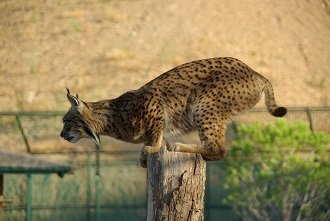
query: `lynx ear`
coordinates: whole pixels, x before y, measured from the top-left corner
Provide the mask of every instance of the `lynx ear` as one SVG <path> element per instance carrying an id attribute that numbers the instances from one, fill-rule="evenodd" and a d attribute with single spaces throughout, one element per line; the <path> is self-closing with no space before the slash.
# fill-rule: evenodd
<path id="1" fill-rule="evenodd" d="M 71 94 L 69 89 L 67 88 L 66 87 L 67 93 L 67 97 L 69 101 L 70 102 L 72 107 L 76 107 L 79 106 L 79 102 L 80 104 L 78 96 L 76 97 L 75 97 L 72 95 Z"/>
<path id="2" fill-rule="evenodd" d="M 80 112 L 82 112 L 83 111 L 85 107 L 89 108 L 87 104 L 88 103 L 86 103 L 80 99 L 79 98 L 77 93 L 76 96 L 71 95 L 70 91 L 67 87 L 66 90 L 67 88 L 67 97 L 69 101 L 71 104 L 71 108 L 75 108 Z"/>

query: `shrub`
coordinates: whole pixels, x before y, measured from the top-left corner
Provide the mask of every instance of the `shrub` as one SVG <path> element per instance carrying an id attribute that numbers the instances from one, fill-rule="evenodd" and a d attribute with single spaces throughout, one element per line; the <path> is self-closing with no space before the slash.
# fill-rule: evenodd
<path id="1" fill-rule="evenodd" d="M 263 221 L 278 220 L 288 221 L 293 220 L 299 221 L 316 220 L 330 220 L 330 181 L 329 176 L 330 172 L 329 157 L 327 150 L 327 146 L 330 142 L 330 135 L 322 132 L 312 132 L 306 123 L 298 122 L 289 124 L 284 121 L 278 121 L 278 122 L 264 126 L 256 124 L 254 125 L 243 125 L 239 127 L 237 136 L 225 161 L 228 169 L 228 175 L 225 180 L 225 187 L 228 191 L 228 195 L 223 202 L 229 205 L 242 217 L 242 220 L 259 220 Z"/>

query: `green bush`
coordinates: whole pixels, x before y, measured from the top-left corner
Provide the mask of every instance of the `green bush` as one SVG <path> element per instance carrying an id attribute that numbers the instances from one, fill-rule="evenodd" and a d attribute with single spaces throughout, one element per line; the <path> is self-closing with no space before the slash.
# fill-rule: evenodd
<path id="1" fill-rule="evenodd" d="M 312 132 L 306 123 L 298 122 L 289 124 L 284 121 L 280 121 L 265 126 L 259 125 L 243 125 L 238 128 L 238 134 L 225 161 L 228 169 L 224 185 L 228 192 L 228 196 L 224 199 L 224 203 L 230 205 L 242 218 L 242 220 L 256 220 L 265 221 L 276 220 L 289 221 L 294 220 L 298 221 L 323 220 L 330 220 L 330 178 L 329 180 L 330 170 L 329 155 L 327 151 L 327 146 L 330 142 L 330 135 L 322 132 Z"/>

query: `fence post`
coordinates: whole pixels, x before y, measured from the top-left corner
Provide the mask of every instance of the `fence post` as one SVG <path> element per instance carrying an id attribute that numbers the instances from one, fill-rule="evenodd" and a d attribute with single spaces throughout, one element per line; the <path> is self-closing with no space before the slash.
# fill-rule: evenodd
<path id="1" fill-rule="evenodd" d="M 152 154 L 148 156 L 148 166 L 147 170 L 148 182 L 148 204 L 147 221 L 156 221 L 160 220 L 165 221 L 204 221 L 204 197 L 206 174 L 206 163 L 200 155 L 194 154 L 174 152 L 170 152 L 166 150 L 166 147 L 162 147 L 161 151 L 156 154 Z"/>
<path id="2" fill-rule="evenodd" d="M 100 144 L 96 144 L 96 165 L 95 182 L 95 197 L 96 217 L 96 221 L 100 221 L 101 214 L 100 213 L 100 193 L 101 189 L 100 185 L 101 180 L 100 167 Z"/>
<path id="3" fill-rule="evenodd" d="M 31 149 L 26 135 L 24 132 L 24 130 L 20 120 L 19 114 L 16 114 L 16 121 L 19 129 L 22 136 L 27 149 L 27 152 L 30 153 L 31 153 Z"/>
<path id="4" fill-rule="evenodd" d="M 92 198 L 93 181 L 94 181 L 92 173 L 92 169 L 91 154 L 89 153 L 87 153 L 87 160 L 88 158 L 87 165 L 87 171 L 86 196 L 87 200 L 86 201 L 86 215 L 87 219 L 85 219 L 89 221 L 93 220 L 92 217 L 92 213 L 93 215 L 91 208 L 92 208 L 94 204 L 92 202 L 93 196 Z"/>
<path id="5" fill-rule="evenodd" d="M 4 178 L 3 174 L 0 174 L 0 221 L 3 221 L 4 219 L 4 204 L 5 204 L 3 195 L 5 194 L 3 194 L 4 186 Z"/>
<path id="6" fill-rule="evenodd" d="M 31 215 L 32 209 L 32 177 L 31 173 L 28 173 L 27 176 L 27 191 L 26 195 L 27 193 L 26 204 L 26 221 L 31 221 L 32 217 Z"/>
<path id="7" fill-rule="evenodd" d="M 309 122 L 309 124 L 311 131 L 315 132 L 314 131 L 314 130 L 312 118 L 311 113 L 309 108 L 308 107 L 305 109 L 307 116 L 307 118 Z"/>

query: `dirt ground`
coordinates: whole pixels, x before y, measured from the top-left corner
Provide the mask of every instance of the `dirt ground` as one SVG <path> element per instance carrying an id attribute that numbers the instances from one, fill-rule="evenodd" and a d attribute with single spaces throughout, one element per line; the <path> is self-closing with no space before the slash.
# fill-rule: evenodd
<path id="1" fill-rule="evenodd" d="M 278 104 L 286 106 L 330 106 L 330 0 L 244 0 L 168 0 L 164 1 L 146 0 L 1 0 L 0 8 L 0 111 L 65 110 L 69 107 L 66 97 L 65 87 L 69 87 L 73 92 L 77 92 L 86 102 L 115 97 L 128 90 L 136 89 L 167 70 L 179 64 L 198 59 L 221 56 L 232 56 L 240 59 L 268 78 L 273 84 Z M 257 105 L 263 106 L 263 101 Z"/>

